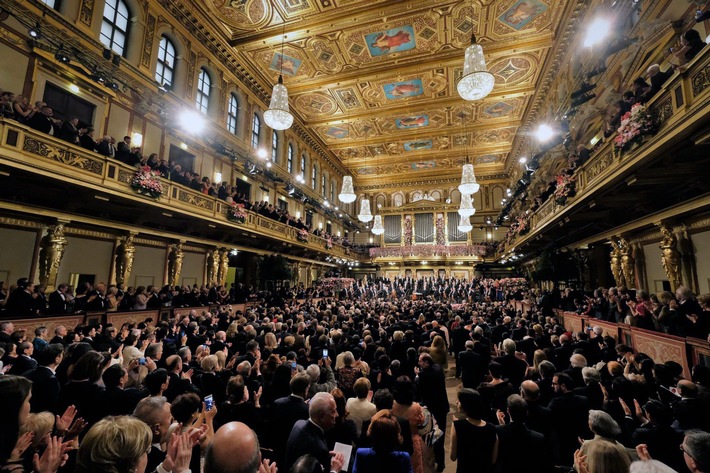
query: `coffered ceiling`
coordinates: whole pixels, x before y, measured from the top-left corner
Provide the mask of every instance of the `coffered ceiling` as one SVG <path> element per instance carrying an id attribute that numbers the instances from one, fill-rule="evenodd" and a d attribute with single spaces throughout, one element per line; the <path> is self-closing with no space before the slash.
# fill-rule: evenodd
<path id="1" fill-rule="evenodd" d="M 554 48 L 574 8 L 583 2 L 554 0 L 206 0 L 196 3 L 230 42 L 245 67 L 269 91 L 282 67 L 292 110 L 306 128 L 350 170 L 360 187 L 383 181 L 455 177 L 468 154 L 480 175 L 502 175 L 511 156 L 514 140 L 534 104 L 555 52 Z M 496 77 L 494 91 L 483 101 L 467 102 L 459 97 L 455 84 L 462 74 L 464 51 L 474 33 L 483 46 L 490 72 Z M 286 42 L 281 54 L 282 33 Z"/>

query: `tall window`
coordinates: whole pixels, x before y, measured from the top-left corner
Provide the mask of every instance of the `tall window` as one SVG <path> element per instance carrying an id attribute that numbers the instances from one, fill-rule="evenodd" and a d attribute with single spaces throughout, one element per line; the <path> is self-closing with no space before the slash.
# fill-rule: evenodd
<path id="1" fill-rule="evenodd" d="M 175 65 L 175 56 L 176 58 L 175 48 L 172 42 L 163 34 L 160 41 L 157 61 L 156 74 L 155 78 L 158 84 L 173 84 L 173 80 Z"/>
<path id="2" fill-rule="evenodd" d="M 272 131 L 272 150 L 271 159 L 273 163 L 277 163 L 277 158 L 278 158 L 277 154 L 278 150 L 278 136 L 276 131 Z"/>
<path id="3" fill-rule="evenodd" d="M 125 50 L 128 33 L 130 13 L 124 0 L 106 0 L 104 10 L 100 36 L 100 40 L 105 46 L 121 56 L 125 56 Z"/>
<path id="4" fill-rule="evenodd" d="M 235 94 L 230 94 L 230 97 L 228 111 L 228 118 L 227 123 L 228 131 L 236 135 L 237 133 L 238 113 L 239 107 L 239 103 L 237 98 Z"/>
<path id="5" fill-rule="evenodd" d="M 294 152 L 293 147 L 290 143 L 288 146 L 287 159 L 287 169 L 290 174 L 294 173 L 293 172 L 293 164 Z"/>
<path id="6" fill-rule="evenodd" d="M 211 90 L 211 79 L 206 69 L 204 67 L 200 69 L 198 80 L 198 87 L 196 97 L 196 105 L 198 110 L 204 114 L 207 114 L 209 105 L 209 101 Z"/>
<path id="7" fill-rule="evenodd" d="M 41 0 L 42 2 L 51 8 L 56 10 L 58 11 L 60 7 L 61 3 L 61 0 Z"/>
<path id="8" fill-rule="evenodd" d="M 253 116 L 252 132 L 251 141 L 251 146 L 254 150 L 258 147 L 260 134 L 261 122 L 259 116 L 255 113 Z"/>
<path id="9" fill-rule="evenodd" d="M 311 185 L 312 189 L 315 190 L 317 189 L 317 168 L 316 164 L 313 164 L 312 168 L 311 179 L 312 180 Z"/>
<path id="10" fill-rule="evenodd" d="M 335 180 L 331 182 L 330 191 L 330 200 L 333 202 L 335 202 L 335 198 L 336 186 Z"/>
<path id="11" fill-rule="evenodd" d="M 321 178 L 321 194 L 323 197 L 327 197 L 327 182 L 325 173 L 322 173 Z"/>
<path id="12" fill-rule="evenodd" d="M 301 157 L 300 167 L 301 179 L 302 177 L 304 184 L 305 182 L 306 168 L 306 158 L 305 154 Z"/>

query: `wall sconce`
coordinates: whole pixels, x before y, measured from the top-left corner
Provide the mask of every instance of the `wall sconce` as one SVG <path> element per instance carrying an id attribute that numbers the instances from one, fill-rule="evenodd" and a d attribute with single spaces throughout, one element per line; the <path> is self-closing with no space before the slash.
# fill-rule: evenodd
<path id="1" fill-rule="evenodd" d="M 131 135 L 131 142 L 132 146 L 139 147 L 143 146 L 143 136 L 141 133 L 137 132 L 133 132 Z"/>

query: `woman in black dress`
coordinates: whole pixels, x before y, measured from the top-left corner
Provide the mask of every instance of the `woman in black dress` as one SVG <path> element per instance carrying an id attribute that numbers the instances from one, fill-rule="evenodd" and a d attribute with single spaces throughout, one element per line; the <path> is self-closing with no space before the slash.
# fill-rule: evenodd
<path id="1" fill-rule="evenodd" d="M 479 393 L 472 389 L 464 388 L 459 391 L 457 405 L 466 418 L 454 421 L 451 438 L 450 459 L 457 462 L 457 473 L 487 473 L 492 472 L 497 459 L 498 447 L 498 438 L 494 426 L 482 419 L 487 408 L 483 399 Z"/>

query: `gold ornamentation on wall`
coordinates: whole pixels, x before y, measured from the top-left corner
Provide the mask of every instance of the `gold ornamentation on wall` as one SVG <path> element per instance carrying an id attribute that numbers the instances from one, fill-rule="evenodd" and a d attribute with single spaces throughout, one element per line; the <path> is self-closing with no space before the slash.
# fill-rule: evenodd
<path id="1" fill-rule="evenodd" d="M 610 253 L 610 265 L 612 273 L 616 287 L 620 287 L 624 285 L 623 274 L 621 263 L 621 255 L 618 243 L 615 239 L 611 239 L 611 245 L 612 249 Z"/>
<path id="2" fill-rule="evenodd" d="M 619 252 L 621 260 L 621 266 L 625 284 L 628 289 L 636 288 L 635 267 L 635 263 L 631 246 L 625 238 L 619 238 L 618 243 Z"/>
<path id="3" fill-rule="evenodd" d="M 25 135 L 23 150 L 55 161 L 63 164 L 81 169 L 99 175 L 103 174 L 103 162 L 78 155 L 67 150 L 61 149 L 47 143 L 42 142 Z"/>
<path id="4" fill-rule="evenodd" d="M 217 284 L 219 270 L 220 260 L 219 251 L 216 247 L 215 249 L 208 251 L 206 259 L 206 280 L 207 284 Z"/>
<path id="5" fill-rule="evenodd" d="M 83 0 L 81 4 L 79 20 L 90 28 L 92 24 L 94 5 L 95 4 L 94 0 Z"/>
<path id="6" fill-rule="evenodd" d="M 130 277 L 132 270 L 135 252 L 134 239 L 134 235 L 128 235 L 117 248 L 116 253 L 115 278 L 117 284 L 126 284 Z"/>
<path id="7" fill-rule="evenodd" d="M 181 273 L 184 255 L 182 242 L 170 246 L 170 252 L 168 256 L 168 284 L 175 286 L 179 285 L 180 275 Z"/>
<path id="8" fill-rule="evenodd" d="M 217 285 L 224 285 L 226 282 L 229 265 L 229 252 L 226 247 L 219 250 L 219 266 L 217 278 Z"/>
<path id="9" fill-rule="evenodd" d="M 680 255 L 676 247 L 677 243 L 677 239 L 670 228 L 665 225 L 661 225 L 660 228 L 662 239 L 659 246 L 662 253 L 661 259 L 663 267 L 670 282 L 672 291 L 674 291 L 681 285 L 680 274 Z"/>
<path id="10" fill-rule="evenodd" d="M 157 20 L 155 16 L 149 14 L 146 23 L 146 27 L 143 51 L 142 54 L 142 66 L 150 69 L 152 52 Z"/>
<path id="11" fill-rule="evenodd" d="M 49 290 L 53 290 L 55 285 L 58 271 L 66 247 L 68 243 L 64 233 L 64 225 L 60 223 L 47 229 L 47 234 L 40 240 L 39 265 L 39 274 L 40 284 L 44 285 Z"/>

